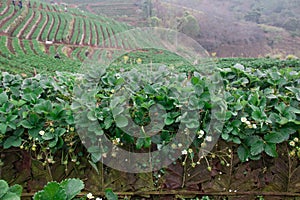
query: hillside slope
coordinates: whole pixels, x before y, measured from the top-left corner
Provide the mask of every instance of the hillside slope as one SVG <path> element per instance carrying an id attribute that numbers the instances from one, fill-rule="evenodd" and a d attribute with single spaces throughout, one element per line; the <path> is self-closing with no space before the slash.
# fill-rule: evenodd
<path id="1" fill-rule="evenodd" d="M 53 5 L 39 1 L 31 1 L 30 7 L 26 2 L 22 9 L 13 6 L 11 0 L 3 0 L 0 5 L 0 41 L 1 45 L 0 50 L 0 56 L 1 70 L 5 70 L 13 72 L 21 72 L 29 74 L 36 73 L 33 71 L 42 72 L 59 70 L 63 68 L 74 68 L 74 71 L 78 70 L 82 62 L 88 57 L 95 59 L 100 59 L 119 49 L 130 49 L 131 45 L 127 40 L 120 40 L 115 37 L 116 34 L 131 29 L 127 24 L 118 22 L 112 19 L 87 13 L 75 8 L 68 8 L 66 13 L 64 6 Z M 60 59 L 54 58 L 58 54 Z"/>
<path id="2" fill-rule="evenodd" d="M 299 1 L 275 0 L 271 2 L 264 0 L 251 0 L 249 1 L 235 0 L 163 0 L 161 1 L 154 1 L 159 4 L 155 6 L 156 12 L 162 20 L 166 20 L 165 24 L 177 17 L 182 16 L 185 11 L 192 13 L 199 21 L 201 32 L 195 39 L 206 49 L 211 52 L 216 52 L 218 56 L 224 57 L 233 56 L 243 56 L 250 57 L 263 56 L 267 54 L 294 54 L 300 57 L 300 15 L 299 13 L 300 5 Z M 176 21 L 172 21 L 171 26 L 176 27 Z"/>

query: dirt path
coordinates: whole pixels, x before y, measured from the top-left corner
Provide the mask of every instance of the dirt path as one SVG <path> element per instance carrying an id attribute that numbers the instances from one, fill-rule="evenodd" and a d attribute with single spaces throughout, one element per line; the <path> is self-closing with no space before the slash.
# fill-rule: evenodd
<path id="1" fill-rule="evenodd" d="M 33 45 L 32 40 L 29 41 L 29 42 L 31 50 L 37 55 L 38 55 L 38 53 L 35 49 Z"/>
<path id="2" fill-rule="evenodd" d="M 15 51 L 12 45 L 12 39 L 8 37 L 7 40 L 7 46 L 9 51 L 13 54 L 15 54 Z"/>
<path id="3" fill-rule="evenodd" d="M 70 32 L 69 30 L 70 34 L 68 36 L 69 39 L 67 39 L 67 43 L 69 43 L 70 45 L 71 41 L 71 40 L 73 36 L 75 31 L 76 20 L 75 16 L 72 20 L 71 24 L 72 26 Z"/>
<path id="4" fill-rule="evenodd" d="M 0 27 L 1 27 L 7 23 L 7 21 L 11 19 L 17 12 L 17 10 L 14 10 L 11 14 L 2 20 L 1 19 Z"/>
<path id="5" fill-rule="evenodd" d="M 123 41 L 122 39 L 121 46 L 119 46 L 119 40 L 117 38 L 115 33 L 113 29 L 111 29 L 111 31 L 113 35 L 115 42 L 117 48 L 121 48 L 124 49 Z"/>
<path id="6" fill-rule="evenodd" d="M 30 23 L 32 23 L 32 22 L 35 17 L 36 13 L 34 10 L 33 13 L 31 17 L 25 24 L 18 34 L 17 35 L 18 39 L 19 38 L 22 36 L 23 36 L 24 31 L 25 31 Z"/>
<path id="7" fill-rule="evenodd" d="M 95 32 L 96 36 L 95 34 L 96 37 L 95 42 L 95 46 L 98 46 L 99 44 L 99 35 L 96 24 L 93 23 L 94 28 Z"/>
<path id="8" fill-rule="evenodd" d="M 23 50 L 24 54 L 27 54 L 28 53 L 25 48 L 23 42 L 23 40 L 19 40 L 19 44 L 21 49 Z"/>
<path id="9" fill-rule="evenodd" d="M 86 37 L 86 20 L 82 20 L 83 22 L 83 31 L 80 42 L 80 43 L 78 44 L 83 45 Z"/>
<path id="10" fill-rule="evenodd" d="M 93 31 L 92 26 L 92 23 L 89 21 L 87 22 L 91 25 L 89 25 L 90 30 L 90 34 L 89 38 L 90 36 L 89 41 L 89 45 L 92 46 L 93 33 L 92 35 Z"/>
<path id="11" fill-rule="evenodd" d="M 41 23 L 42 17 L 42 13 L 39 12 L 39 20 L 38 18 L 37 23 L 34 24 L 28 34 L 25 38 L 28 39 L 32 39 L 32 35 L 36 29 L 39 24 Z"/>
<path id="12" fill-rule="evenodd" d="M 46 14 L 46 18 L 45 22 L 42 27 L 39 34 L 38 33 L 37 40 L 41 41 L 41 36 L 44 31 L 47 24 L 49 20 L 49 18 L 48 14 Z"/>
<path id="13" fill-rule="evenodd" d="M 0 14 L 2 16 L 7 13 L 10 7 L 9 5 L 6 5 L 6 7 Z M 1 5 L 4 6 L 4 5 L 5 4 Z M 8 3 L 8 2 L 7 1 L 7 3 Z"/>
<path id="14" fill-rule="evenodd" d="M 54 41 L 58 40 L 57 39 L 57 37 L 58 31 L 61 29 L 59 28 L 63 28 L 65 27 L 61 27 L 61 19 L 59 14 L 58 16 L 58 25 L 56 31 L 54 35 Z M 55 19 L 55 18 L 54 17 L 54 19 Z"/>
<path id="15" fill-rule="evenodd" d="M 107 31 L 108 38 L 106 38 L 106 40 L 109 39 L 109 46 L 107 47 L 115 47 L 113 46 L 112 45 L 112 38 L 109 32 L 107 26 L 105 29 L 106 33 Z"/>
<path id="16" fill-rule="evenodd" d="M 50 40 L 49 36 L 50 38 L 50 34 L 54 26 L 55 20 L 54 15 L 53 17 L 52 13 L 49 13 L 48 16 L 49 21 L 50 19 L 51 18 L 51 24 L 48 31 L 47 35 L 46 40 Z M 50 16 L 51 14 L 51 17 Z"/>
<path id="17" fill-rule="evenodd" d="M 105 42 L 105 38 L 104 31 L 102 26 L 100 26 L 100 28 L 102 36 L 102 46 L 105 47 L 106 46 Z"/>

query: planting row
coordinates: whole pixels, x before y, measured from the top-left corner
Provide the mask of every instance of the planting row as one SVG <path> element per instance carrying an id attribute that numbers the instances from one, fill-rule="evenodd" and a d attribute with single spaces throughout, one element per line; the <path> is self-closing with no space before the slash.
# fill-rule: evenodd
<path id="1" fill-rule="evenodd" d="M 32 156 L 32 169 L 22 175 L 30 178 L 33 173 L 38 178 L 37 168 L 43 171 L 44 177 L 40 180 L 49 179 L 59 180 L 67 175 L 72 176 L 87 177 L 88 186 L 91 191 L 101 191 L 107 185 L 113 185 L 114 189 L 125 191 L 151 187 L 155 191 L 155 185 L 171 189 L 186 188 L 199 189 L 199 183 L 204 191 L 209 191 L 240 190 L 266 187 L 270 191 L 299 191 L 292 180 L 286 179 L 290 186 L 285 190 L 271 181 L 281 177 L 286 177 L 286 167 L 282 163 L 288 163 L 287 168 L 299 170 L 293 163 L 300 155 L 300 144 L 299 140 L 300 118 L 299 60 L 278 61 L 270 59 L 263 60 L 240 60 L 241 64 L 230 65 L 227 63 L 239 61 L 226 59 L 223 66 L 219 63 L 215 71 L 207 70 L 204 75 L 200 72 L 195 71 L 188 76 L 175 70 L 153 64 L 133 69 L 124 67 L 125 71 L 117 71 L 108 67 L 91 65 L 84 68 L 85 75 L 57 72 L 55 76 L 39 75 L 27 78 L 3 72 L 0 78 L 0 136 L 0 143 L 3 152 L 19 148 L 24 158 Z M 104 169 L 96 163 L 101 159 L 108 165 L 118 169 L 124 165 L 128 171 L 144 170 L 170 161 L 173 165 L 154 173 L 135 177 L 112 170 Z M 149 166 L 149 159 L 146 154 L 137 161 L 132 158 L 121 157 L 125 161 L 120 163 L 120 149 L 137 153 L 162 150 L 163 156 L 153 157 Z M 267 165 L 266 171 L 251 167 L 250 160 L 255 160 L 261 166 Z M 12 163 L 4 166 L 4 170 L 17 174 Z M 18 156 L 12 156 L 10 151 L 9 156 L 3 157 L 4 164 L 13 159 L 18 160 Z M 28 182 L 27 190 L 33 191 L 40 185 Z M 210 183 L 223 183 L 222 188 L 210 187 Z M 135 181 L 148 179 L 146 186 Z M 250 67 L 250 63 L 260 63 L 260 67 Z M 129 61 L 133 55 L 129 54 L 122 59 Z M 242 178 L 235 178 L 235 176 L 246 176 L 249 183 Z M 122 181 L 123 186 L 116 184 L 115 179 Z M 255 185 L 257 177 L 263 185 Z M 218 139 L 219 145 L 210 151 Z M 280 160 L 269 160 L 279 156 Z M 2 175 L 7 179 L 13 175 Z M 43 166 L 51 166 L 46 171 Z M 103 180 L 106 184 L 101 184 L 98 180 Z M 106 179 L 97 176 L 111 177 Z M 52 173 L 47 174 L 51 167 Z M 227 183 L 227 180 L 237 181 Z M 146 63 L 146 58 L 141 62 Z M 234 168 L 239 166 L 243 169 Z M 271 62 L 275 63 L 270 67 Z M 238 186 L 243 185 L 244 189 Z M 294 183 L 298 183 L 295 178 Z"/>
<path id="2" fill-rule="evenodd" d="M 91 58 L 93 61 L 98 62 L 104 59 L 108 60 L 111 55 L 110 51 L 103 49 L 73 46 L 57 45 L 47 45 L 36 40 L 20 40 L 17 38 L 11 38 L 4 36 L 0 36 L 1 51 L 0 55 L 1 71 L 7 71 L 11 73 L 27 75 L 31 75 L 35 73 L 35 72 L 40 73 L 52 74 L 56 71 L 64 71 L 75 72 L 80 71 L 80 67 L 87 58 Z"/>
<path id="3" fill-rule="evenodd" d="M 47 54 L 45 45 L 35 40 L 20 40 L 17 38 L 13 38 L 11 39 L 4 36 L 0 36 L 1 50 L 0 58 L 1 64 L 1 71 L 8 71 L 14 73 L 31 75 L 35 73 L 52 73 L 58 70 L 58 71 L 65 70 L 74 72 L 78 70 L 81 64 L 80 59 L 84 60 L 86 57 L 79 57 L 68 58 L 63 45 L 57 46 L 50 46 Z M 79 52 L 85 52 L 85 48 L 74 48 Z M 59 58 L 54 58 L 57 53 L 59 54 Z"/>
<path id="4" fill-rule="evenodd" d="M 224 85 L 223 97 L 213 97 L 209 90 L 214 87 L 210 85 L 218 82 L 211 83 L 195 71 L 192 79 L 184 81 L 184 74 L 174 77 L 167 69 L 155 71 L 155 66 L 151 66 L 152 74 L 145 73 L 145 69 L 141 72 L 131 70 L 123 74 L 116 73 L 112 69 L 106 72 L 103 68 L 98 69 L 92 68 L 89 75 L 79 88 L 74 78 L 82 76 L 58 73 L 54 79 L 46 76 L 38 76 L 24 80 L 18 75 L 3 73 L 1 77 L 1 132 L 2 136 L 1 145 L 5 148 L 22 146 L 29 150 L 46 148 L 50 153 L 60 149 L 73 147 L 74 143 L 80 144 L 77 128 L 85 130 L 87 123 L 89 136 L 85 139 L 101 137 L 105 134 L 111 141 L 118 139 L 118 145 L 124 145 L 123 148 L 133 148 L 137 150 L 150 149 L 154 150 L 165 144 L 170 143 L 175 152 L 180 151 L 184 152 L 184 144 L 172 143 L 174 137 L 178 131 L 182 131 L 178 125 L 185 127 L 184 131 L 190 130 L 198 134 L 192 146 L 195 152 L 202 153 L 201 147 L 208 145 L 214 140 L 212 133 L 221 135 L 222 140 L 239 144 L 238 152 L 239 158 L 243 161 L 259 159 L 263 153 L 273 157 L 277 157 L 277 144 L 299 137 L 300 114 L 299 103 L 300 98 L 299 81 L 299 72 L 290 67 L 283 68 L 257 69 L 239 65 L 232 67 L 226 67 L 219 69 L 221 81 L 219 80 L 218 84 Z M 158 103 L 164 107 L 167 113 L 161 116 L 163 123 L 158 136 L 149 136 L 137 139 L 126 133 L 126 127 L 130 125 L 129 118 L 133 119 L 139 125 L 144 126 L 148 124 L 151 117 L 149 111 L 151 106 Z M 137 89 L 131 87 L 141 88 L 131 97 L 132 107 L 123 107 L 124 99 L 114 97 L 115 92 L 122 91 L 126 87 L 129 91 Z M 98 140 L 86 141 L 91 145 L 88 150 L 92 155 L 91 159 L 95 161 L 104 154 L 112 153 L 98 147 Z M 87 89 L 91 81 L 99 80 L 101 76 L 100 82 L 92 83 L 98 85 L 99 90 Z M 189 101 L 184 114 L 180 109 L 184 101 Z M 210 119 L 221 123 L 224 127 L 216 125 L 211 127 Z M 172 84 L 166 82 L 158 74 L 172 79 Z M 90 105 L 89 101 L 94 98 L 97 106 Z M 181 86 L 180 82 L 184 82 L 191 81 L 189 88 L 186 83 Z M 150 79 L 156 80 L 155 84 L 147 83 Z M 154 130 L 146 128 L 142 130 L 146 133 Z M 176 98 L 175 91 L 184 95 Z M 198 113 L 200 117 L 190 116 L 194 112 Z M 137 80 L 141 84 L 138 86 L 134 85 Z M 88 73 L 89 67 L 83 70 Z M 134 129 L 137 135 L 139 129 Z M 77 113 L 77 109 L 84 110 Z M 20 51 L 16 48 L 16 53 Z M 174 88 L 173 84 L 178 84 Z"/>
<path id="5" fill-rule="evenodd" d="M 119 33 L 128 29 L 129 28 L 125 25 L 106 18 L 87 15 L 77 10 L 77 15 L 72 12 L 61 12 L 58 10 L 59 6 L 55 6 L 52 10 L 52 5 L 47 5 L 47 9 L 40 9 L 40 7 L 25 7 L 22 9 L 15 10 L 14 6 L 10 5 L 6 12 L 3 15 L 3 21 L 1 24 L 0 31 L 8 34 L 11 36 L 26 39 L 36 39 L 42 41 L 50 41 L 74 44 L 80 44 L 92 46 L 96 46 L 103 45 L 107 47 L 114 47 L 112 48 L 120 47 L 115 40 L 114 42 L 113 34 Z"/>

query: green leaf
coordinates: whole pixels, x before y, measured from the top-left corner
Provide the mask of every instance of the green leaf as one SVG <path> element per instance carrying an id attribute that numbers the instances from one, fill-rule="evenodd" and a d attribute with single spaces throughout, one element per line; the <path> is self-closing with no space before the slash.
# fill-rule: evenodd
<path id="1" fill-rule="evenodd" d="M 89 111 L 87 115 L 87 118 L 91 121 L 96 121 L 97 119 L 95 112 L 96 111 Z"/>
<path id="2" fill-rule="evenodd" d="M 124 110 L 124 108 L 120 106 L 116 107 L 112 109 L 113 116 L 116 116 L 121 114 Z"/>
<path id="3" fill-rule="evenodd" d="M 278 111 L 280 111 L 278 112 L 282 114 L 285 110 L 286 108 L 286 105 L 282 102 L 277 106 L 275 106 L 275 109 Z"/>
<path id="4" fill-rule="evenodd" d="M 57 182 L 50 182 L 45 186 L 43 191 L 36 193 L 33 198 L 35 200 L 51 200 L 49 199 L 56 200 L 66 200 L 67 198 L 66 192 L 64 190 Z"/>
<path id="5" fill-rule="evenodd" d="M 255 156 L 263 152 L 264 148 L 264 142 L 262 140 L 258 140 L 257 142 L 252 145 L 251 146 L 250 151 L 251 155 Z"/>
<path id="6" fill-rule="evenodd" d="M 50 132 L 47 132 L 41 137 L 45 140 L 50 140 L 54 138 L 54 134 Z"/>
<path id="7" fill-rule="evenodd" d="M 35 105 L 34 108 L 35 111 L 40 114 L 44 112 L 44 113 L 48 113 L 51 112 L 52 108 L 52 106 L 51 101 L 47 100 L 46 102 L 45 100 L 40 103 Z"/>
<path id="8" fill-rule="evenodd" d="M 8 101 L 8 97 L 6 93 L 1 93 L 0 96 L 0 104 L 2 105 L 6 102 Z"/>
<path id="9" fill-rule="evenodd" d="M 7 192 L 1 199 L 6 200 L 20 200 L 20 196 L 16 194 L 11 192 Z"/>
<path id="10" fill-rule="evenodd" d="M 270 143 L 272 144 L 268 143 L 265 145 L 265 150 L 266 154 L 272 157 L 278 157 L 278 154 L 276 150 L 276 144 L 274 144 Z"/>
<path id="11" fill-rule="evenodd" d="M 241 142 L 240 138 L 236 137 L 235 137 L 231 140 L 236 144 L 241 144 Z"/>
<path id="12" fill-rule="evenodd" d="M 84 182 L 79 179 L 66 179 L 60 183 L 61 187 L 65 190 L 67 196 L 67 200 L 71 200 L 72 199 L 81 192 L 82 189 L 84 189 Z"/>
<path id="13" fill-rule="evenodd" d="M 152 142 L 151 138 L 147 137 L 149 138 L 144 138 L 144 146 L 145 148 L 149 148 L 150 147 Z"/>
<path id="14" fill-rule="evenodd" d="M 0 124 L 0 132 L 3 134 L 5 134 L 7 129 L 7 124 L 1 123 Z"/>
<path id="15" fill-rule="evenodd" d="M 164 121 L 165 125 L 169 125 L 173 124 L 175 120 L 174 119 L 167 116 Z"/>
<path id="16" fill-rule="evenodd" d="M 227 141 L 230 137 L 228 133 L 222 133 L 221 137 L 222 137 L 223 140 Z"/>
<path id="17" fill-rule="evenodd" d="M 266 119 L 267 116 L 266 115 L 264 112 L 257 108 L 257 109 L 254 110 L 251 115 L 252 119 L 255 119 L 253 120 L 258 121 Z"/>
<path id="18" fill-rule="evenodd" d="M 273 132 L 264 136 L 264 140 L 269 143 L 278 144 L 289 139 L 289 132 L 283 131 L 279 132 Z"/>
<path id="19" fill-rule="evenodd" d="M 119 115 L 115 117 L 115 119 L 116 125 L 120 128 L 126 127 L 128 124 L 128 120 L 125 116 Z"/>
<path id="20" fill-rule="evenodd" d="M 141 149 L 144 145 L 144 141 L 145 143 L 144 138 L 138 138 L 136 142 L 136 147 L 137 149 Z"/>
<path id="21" fill-rule="evenodd" d="M 249 149 L 241 145 L 240 145 L 237 151 L 239 159 L 243 162 L 246 162 L 249 157 L 250 151 L 249 153 Z"/>
<path id="22" fill-rule="evenodd" d="M 13 146 L 14 147 L 19 147 L 22 143 L 22 139 L 19 137 L 13 136 L 11 136 L 7 138 L 4 143 L 3 146 L 4 149 L 7 149 Z"/>
<path id="23" fill-rule="evenodd" d="M 6 181 L 4 180 L 0 180 L 0 199 L 3 195 L 4 197 L 5 192 L 6 194 L 9 189 L 9 187 Z"/>
<path id="24" fill-rule="evenodd" d="M 24 120 L 20 122 L 20 126 L 21 125 L 25 128 L 29 129 L 33 128 L 33 127 L 29 121 L 25 120 Z"/>
<path id="25" fill-rule="evenodd" d="M 109 188 L 105 190 L 105 196 L 107 199 L 108 200 L 118 200 L 118 196 L 112 191 L 113 190 Z"/>
<path id="26" fill-rule="evenodd" d="M 296 114 L 300 114 L 300 109 L 295 108 L 293 107 L 289 107 L 289 109 L 288 110 Z"/>
<path id="27" fill-rule="evenodd" d="M 14 185 L 9 188 L 9 192 L 15 193 L 16 195 L 21 196 L 22 192 L 23 189 L 21 185 L 17 184 Z"/>

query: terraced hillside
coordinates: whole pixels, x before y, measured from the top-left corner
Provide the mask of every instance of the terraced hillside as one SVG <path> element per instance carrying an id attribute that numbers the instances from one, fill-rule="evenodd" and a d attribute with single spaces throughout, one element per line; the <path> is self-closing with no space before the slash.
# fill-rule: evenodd
<path id="1" fill-rule="evenodd" d="M 146 4 L 147 6 L 147 1 L 141 0 L 116 0 L 112 1 L 108 0 L 99 0 L 95 1 L 91 0 L 86 1 L 70 0 L 60 0 L 59 3 L 66 3 L 78 6 L 81 9 L 95 14 L 102 15 L 112 18 L 118 21 L 125 22 L 135 26 L 141 25 L 144 26 L 147 24 L 147 15 L 148 10 Z"/>
<path id="2" fill-rule="evenodd" d="M 104 17 L 86 13 L 76 8 L 68 8 L 66 13 L 64 6 L 53 5 L 39 1 L 30 1 L 31 5 L 25 4 L 22 9 L 13 6 L 11 0 L 3 0 L 0 6 L 0 36 L 1 48 L 0 57 L 1 69 L 13 72 L 15 70 L 27 73 L 33 73 L 35 68 L 39 72 L 44 70 L 53 71 L 68 67 L 78 69 L 82 61 L 88 56 L 99 57 L 105 56 L 110 49 L 129 49 L 131 44 L 125 38 L 121 40 L 113 36 L 118 33 L 126 31 L 130 28 L 127 24 L 117 22 L 111 19 Z M 58 53 L 61 59 L 53 58 Z"/>

